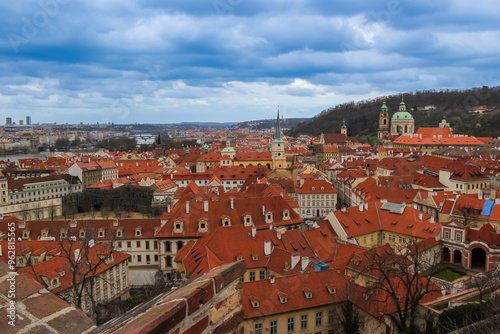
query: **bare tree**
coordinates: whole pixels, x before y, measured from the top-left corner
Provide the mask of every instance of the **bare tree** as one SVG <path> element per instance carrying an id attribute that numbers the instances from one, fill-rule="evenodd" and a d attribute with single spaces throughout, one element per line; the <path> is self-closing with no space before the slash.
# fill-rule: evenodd
<path id="1" fill-rule="evenodd" d="M 30 212 L 28 206 L 28 204 L 22 204 L 20 212 L 22 219 L 27 220 L 28 220 L 30 216 Z"/>
<path id="2" fill-rule="evenodd" d="M 33 211 L 37 220 L 41 220 L 43 217 L 43 208 L 42 208 L 40 203 L 38 201 L 38 204 L 37 202 Z"/>
<path id="3" fill-rule="evenodd" d="M 90 221 L 87 226 L 76 231 L 72 229 L 68 229 L 65 238 L 61 238 L 59 242 L 62 251 L 60 256 L 64 258 L 67 263 L 68 272 L 71 276 L 72 284 L 69 293 L 71 301 L 77 308 L 83 309 L 83 300 L 88 299 L 91 304 L 91 317 L 98 323 L 100 323 L 100 315 L 98 311 L 98 303 L 95 292 L 96 281 L 98 272 L 102 265 L 106 265 L 113 261 L 114 243 L 113 237 L 105 243 L 94 243 L 98 236 Z M 103 281 L 102 284 L 106 283 L 111 284 L 113 283 Z"/>
<path id="4" fill-rule="evenodd" d="M 57 207 L 55 206 L 50 206 L 48 209 L 49 216 L 51 220 L 54 220 L 55 216 L 56 218 L 57 212 Z"/>
<path id="5" fill-rule="evenodd" d="M 424 319 L 418 319 L 419 315 L 418 309 L 419 305 L 426 297 L 434 294 L 434 296 L 440 295 L 441 289 L 430 280 L 437 271 L 438 258 L 436 253 L 429 253 L 423 252 L 420 243 L 412 245 L 407 252 L 401 252 L 400 255 L 386 250 L 386 246 L 368 251 L 366 257 L 368 261 L 367 265 L 373 276 L 377 277 L 367 291 L 367 301 L 379 304 L 381 314 L 391 320 L 392 325 L 400 333 L 422 333 L 425 329 Z"/>
<path id="6" fill-rule="evenodd" d="M 19 254 L 20 254 L 25 266 L 30 268 L 36 280 L 40 281 L 40 279 L 34 267 L 35 263 L 33 263 L 33 261 L 31 257 L 32 249 L 22 242 L 20 242 L 18 246 L 19 246 Z"/>
<path id="7" fill-rule="evenodd" d="M 498 268 L 496 269 L 474 275 L 470 281 L 471 286 L 477 289 L 479 294 L 479 301 L 482 302 L 485 293 L 492 293 L 500 288 L 500 271 Z"/>
<path id="8" fill-rule="evenodd" d="M 360 334 L 360 320 L 358 312 L 351 301 L 347 299 L 343 304 L 340 311 L 340 323 L 345 334 Z"/>

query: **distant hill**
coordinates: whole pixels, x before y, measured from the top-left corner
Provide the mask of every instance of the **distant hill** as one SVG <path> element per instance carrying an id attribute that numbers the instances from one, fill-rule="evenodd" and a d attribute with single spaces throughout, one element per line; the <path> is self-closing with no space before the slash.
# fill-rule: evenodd
<path id="1" fill-rule="evenodd" d="M 483 136 L 500 137 L 500 87 L 488 87 L 484 86 L 481 88 L 474 88 L 465 90 L 423 91 L 381 97 L 371 100 L 345 103 L 324 111 L 312 118 L 302 122 L 290 130 L 287 134 L 293 136 L 304 134 L 317 136 L 322 133 L 339 133 L 342 125 L 342 121 L 345 117 L 348 130 L 348 135 L 360 137 L 365 136 L 376 136 L 378 129 L 378 117 L 383 100 L 386 100 L 391 117 L 396 111 L 403 96 L 407 109 L 414 117 L 416 128 L 423 127 L 437 127 L 443 118 L 453 127 L 454 133 L 458 133 L 476 136 Z M 483 105 L 487 111 L 481 115 L 470 112 Z M 436 110 L 428 109 L 432 105 Z"/>
<path id="2" fill-rule="evenodd" d="M 236 124 L 230 127 L 230 130 L 236 130 L 244 128 L 248 128 L 252 130 L 263 130 L 270 129 L 276 126 L 276 119 L 269 119 L 265 120 L 261 120 L 247 121 Z M 296 126 L 300 123 L 308 120 L 308 118 L 289 118 L 280 120 L 280 124 L 282 128 L 291 128 Z"/>

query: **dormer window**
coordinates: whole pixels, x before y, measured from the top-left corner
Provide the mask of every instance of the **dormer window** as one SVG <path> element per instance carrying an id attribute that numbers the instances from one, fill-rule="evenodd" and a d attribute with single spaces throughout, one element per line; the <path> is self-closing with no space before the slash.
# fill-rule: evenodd
<path id="1" fill-rule="evenodd" d="M 253 295 L 251 295 L 250 298 L 251 303 L 253 308 L 256 309 L 258 309 L 260 305 L 260 302 L 258 298 Z"/>
<path id="2" fill-rule="evenodd" d="M 265 219 L 266 223 L 270 224 L 271 223 L 273 222 L 273 217 L 272 212 L 268 211 L 265 215 Z"/>
<path id="3" fill-rule="evenodd" d="M 243 256 L 241 254 L 237 253 L 235 257 L 237 262 L 238 261 L 239 261 L 243 259 Z"/>
<path id="4" fill-rule="evenodd" d="M 203 233 L 207 233 L 208 231 L 208 222 L 205 220 L 203 219 L 199 221 L 199 232 Z"/>
<path id="5" fill-rule="evenodd" d="M 254 262 L 258 262 L 258 255 L 256 253 L 252 253 L 251 255 L 253 263 Z"/>
<path id="6" fill-rule="evenodd" d="M 278 294 L 279 299 L 281 304 L 286 304 L 287 302 L 287 296 L 288 298 L 287 294 L 281 291 L 279 291 Z"/>
<path id="7" fill-rule="evenodd" d="M 79 232 L 79 236 L 80 238 L 84 238 L 85 236 L 85 230 L 80 230 Z"/>
<path id="8" fill-rule="evenodd" d="M 183 225 L 182 221 L 176 221 L 174 224 L 174 233 L 182 233 L 183 231 Z"/>
<path id="9" fill-rule="evenodd" d="M 305 287 L 304 286 L 303 291 L 305 298 L 309 300 L 312 299 L 313 295 L 312 290 L 309 288 Z"/>
<path id="10" fill-rule="evenodd" d="M 117 237 L 122 237 L 123 235 L 123 229 L 121 228 L 119 229 L 117 229 L 116 233 Z"/>
<path id="11" fill-rule="evenodd" d="M 330 295 L 334 295 L 336 292 L 336 287 L 329 283 L 327 283 L 326 286 L 326 288 L 328 292 Z"/>
<path id="12" fill-rule="evenodd" d="M 67 230 L 61 230 L 60 233 L 60 238 L 66 238 L 67 236 Z"/>
<path id="13" fill-rule="evenodd" d="M 47 237 L 48 235 L 48 230 L 45 229 L 41 231 L 43 232 L 41 233 L 42 237 Z"/>
<path id="14" fill-rule="evenodd" d="M 31 231 L 27 230 L 23 232 L 22 237 L 24 239 L 28 239 L 30 234 L 30 232 Z"/>
<path id="15" fill-rule="evenodd" d="M 290 214 L 288 210 L 284 210 L 283 213 L 283 220 L 288 220 L 290 216 Z"/>
<path id="16" fill-rule="evenodd" d="M 143 228 L 139 227 L 137 228 L 136 228 L 135 232 L 135 236 L 142 236 L 142 229 Z"/>
<path id="17" fill-rule="evenodd" d="M 221 225 L 224 226 L 231 226 L 231 220 L 228 215 L 222 215 L 222 217 L 220 217 Z"/>
<path id="18" fill-rule="evenodd" d="M 247 226 L 251 226 L 252 224 L 252 218 L 250 214 L 248 214 L 244 216 L 244 225 Z"/>
<path id="19" fill-rule="evenodd" d="M 360 261 L 359 260 L 355 260 L 353 261 L 354 265 L 358 266 L 360 263 Z"/>
<path id="20" fill-rule="evenodd" d="M 311 187 L 311 190 L 314 191 L 315 189 L 315 187 Z"/>
<path id="21" fill-rule="evenodd" d="M 99 229 L 98 233 L 98 237 L 101 238 L 105 237 L 104 236 L 104 230 L 103 229 Z"/>

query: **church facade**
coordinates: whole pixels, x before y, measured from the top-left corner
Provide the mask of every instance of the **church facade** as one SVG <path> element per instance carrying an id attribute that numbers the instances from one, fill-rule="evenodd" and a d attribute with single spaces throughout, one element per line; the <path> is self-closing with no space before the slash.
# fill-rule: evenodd
<path id="1" fill-rule="evenodd" d="M 386 140 L 390 136 L 399 136 L 413 134 L 415 131 L 415 122 L 413 117 L 406 109 L 406 105 L 402 98 L 399 108 L 398 112 L 394 114 L 389 123 L 389 111 L 387 107 L 386 102 L 384 101 L 381 108 L 379 116 L 379 123 L 378 138 L 379 142 Z"/>

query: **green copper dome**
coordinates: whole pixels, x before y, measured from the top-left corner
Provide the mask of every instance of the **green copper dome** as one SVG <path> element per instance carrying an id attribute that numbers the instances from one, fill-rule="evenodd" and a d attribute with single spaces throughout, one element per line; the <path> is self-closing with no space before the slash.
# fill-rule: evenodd
<path id="1" fill-rule="evenodd" d="M 400 112 L 396 112 L 392 117 L 392 120 L 401 120 L 408 119 L 412 120 L 413 119 L 412 115 L 408 112 L 404 111 L 405 112 L 398 111 Z"/>
<path id="2" fill-rule="evenodd" d="M 227 140 L 226 143 L 226 147 L 220 152 L 227 152 L 225 153 L 232 152 L 230 153 L 235 152 L 235 149 L 234 148 L 230 146 L 230 140 Z"/>

